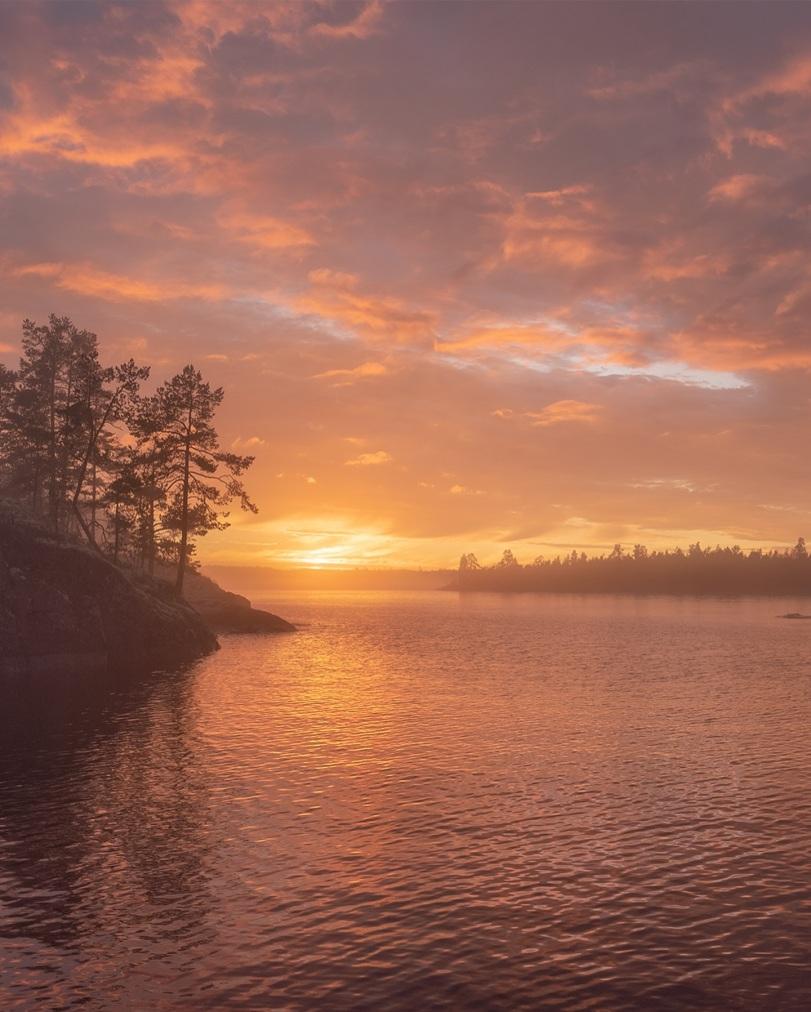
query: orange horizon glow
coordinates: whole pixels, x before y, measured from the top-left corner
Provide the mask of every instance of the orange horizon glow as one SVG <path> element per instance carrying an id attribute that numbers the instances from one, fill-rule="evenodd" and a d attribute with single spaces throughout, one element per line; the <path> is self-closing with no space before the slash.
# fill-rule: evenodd
<path id="1" fill-rule="evenodd" d="M 788 546 L 811 527 L 805 456 L 811 417 L 809 311 L 811 22 L 800 5 L 718 5 L 512 4 L 394 4 L 322 0 L 306 4 L 171 0 L 147 4 L 8 4 L 0 12 L 0 287 L 0 361 L 16 363 L 22 318 L 62 313 L 98 333 L 106 362 L 133 356 L 161 380 L 191 361 L 227 393 L 217 424 L 225 447 L 257 457 L 246 483 L 261 510 L 200 541 L 203 563 L 319 569 L 453 567 L 464 551 L 492 563 L 508 545 L 523 562 L 576 549 L 598 554 L 616 543 L 657 548 L 720 543 L 747 548 Z"/>

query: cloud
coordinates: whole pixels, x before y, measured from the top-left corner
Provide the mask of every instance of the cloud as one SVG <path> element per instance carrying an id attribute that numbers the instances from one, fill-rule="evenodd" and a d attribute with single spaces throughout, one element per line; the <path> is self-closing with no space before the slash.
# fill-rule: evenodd
<path id="1" fill-rule="evenodd" d="M 451 495 L 460 496 L 477 495 L 475 496 L 487 494 L 482 490 L 473 489 L 458 483 L 451 486 L 448 490 Z"/>
<path id="2" fill-rule="evenodd" d="M 315 245 L 317 240 L 303 227 L 271 216 L 258 214 L 250 210 L 231 210 L 221 213 L 217 220 L 220 226 L 236 240 L 261 249 L 280 250 L 291 248 L 296 249 Z"/>
<path id="3" fill-rule="evenodd" d="M 477 348 L 495 349 L 512 346 L 527 346 L 552 351 L 564 349 L 572 345 L 575 340 L 574 336 L 563 328 L 549 325 L 523 324 L 506 324 L 476 328 L 467 333 L 462 333 L 449 339 L 435 342 L 435 349 L 440 352 L 455 353 Z"/>
<path id="4" fill-rule="evenodd" d="M 775 132 L 748 127 L 743 129 L 742 134 L 743 138 L 752 146 L 764 149 L 773 149 L 786 150 L 787 146 L 785 139 Z"/>
<path id="5" fill-rule="evenodd" d="M 721 181 L 714 185 L 709 194 L 710 200 L 740 201 L 750 196 L 763 186 L 764 182 L 763 177 L 749 173 L 734 175 Z"/>
<path id="6" fill-rule="evenodd" d="M 550 262 L 568 270 L 585 268 L 617 259 L 621 252 L 607 227 L 606 209 L 590 196 L 593 187 L 581 185 L 568 186 L 555 190 L 528 193 L 518 200 L 512 210 L 505 218 L 502 254 L 506 261 Z"/>
<path id="7" fill-rule="evenodd" d="M 743 88 L 726 99 L 727 107 L 739 106 L 752 100 L 770 96 L 781 96 L 804 95 L 811 93 L 811 54 L 799 54 L 790 58 L 777 69 L 766 73 L 753 84 Z"/>
<path id="8" fill-rule="evenodd" d="M 346 461 L 344 465 L 352 467 L 368 467 L 384 465 L 393 462 L 393 457 L 387 452 L 379 449 L 379 451 L 363 453 Z"/>
<path id="9" fill-rule="evenodd" d="M 702 76 L 701 72 L 706 70 L 706 65 L 687 62 L 680 62 L 663 69 L 633 77 L 627 77 L 588 87 L 586 91 L 589 96 L 600 101 L 612 101 L 632 99 L 641 96 L 664 94 L 682 93 L 695 82 L 697 77 Z"/>
<path id="10" fill-rule="evenodd" d="M 337 271 L 327 268 L 317 268 L 308 272 L 308 279 L 315 285 L 322 285 L 334 289 L 351 289 L 357 287 L 359 280 L 358 275 L 346 272 Z"/>
<path id="11" fill-rule="evenodd" d="M 122 302 L 159 302 L 166 299 L 191 299 L 218 300 L 227 296 L 227 288 L 216 284 L 197 284 L 180 280 L 148 280 L 111 273 L 100 269 L 89 263 L 66 263 L 43 262 L 23 265 L 12 269 L 12 276 L 19 279 L 38 278 L 52 283 L 54 287 L 107 301 Z"/>
<path id="12" fill-rule="evenodd" d="M 403 300 L 387 295 L 366 294 L 320 283 L 309 292 L 295 299 L 294 306 L 299 313 L 315 316 L 352 329 L 358 333 L 374 339 L 390 340 L 397 343 L 405 342 L 419 343 L 431 340 L 436 323 L 436 315 L 431 311 L 411 308 Z"/>
<path id="13" fill-rule="evenodd" d="M 337 23 L 332 23 L 321 21 L 315 24 L 311 30 L 314 35 L 325 36 L 334 39 L 365 39 L 381 31 L 381 23 L 384 11 L 384 4 L 379 0 L 371 0 L 371 2 L 364 4 L 359 14 L 350 20 Z"/>
<path id="14" fill-rule="evenodd" d="M 555 401 L 539 411 L 522 411 L 517 417 L 529 419 L 533 425 L 544 427 L 551 425 L 560 425 L 567 422 L 595 422 L 600 418 L 601 407 L 597 404 L 590 404 L 584 401 Z M 516 417 L 516 413 L 509 408 L 498 408 L 492 414 L 497 418 L 511 418 Z"/>
<path id="15" fill-rule="evenodd" d="M 351 368 L 342 368 L 332 369 L 316 374 L 315 378 L 326 379 L 332 379 L 336 381 L 335 385 L 350 385 L 359 380 L 387 375 L 388 369 L 384 363 L 368 361 Z"/>
<path id="16" fill-rule="evenodd" d="M 266 446 L 267 442 L 264 438 L 255 435 L 246 438 L 238 437 L 231 442 L 231 449 L 238 453 L 253 452 Z"/>

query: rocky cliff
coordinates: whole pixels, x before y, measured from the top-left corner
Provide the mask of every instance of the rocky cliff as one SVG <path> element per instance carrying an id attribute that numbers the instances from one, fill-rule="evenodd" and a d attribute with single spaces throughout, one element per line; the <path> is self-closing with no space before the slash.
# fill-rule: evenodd
<path id="1" fill-rule="evenodd" d="M 13 510 L 0 507 L 0 674 L 52 673 L 59 675 L 88 670 L 143 671 L 174 667 L 193 660 L 217 648 L 217 638 L 191 605 L 173 599 L 169 591 L 157 583 L 131 580 L 122 571 L 88 548 L 60 541 Z"/>
<path id="2" fill-rule="evenodd" d="M 255 633 L 295 631 L 295 626 L 275 614 L 254 608 L 248 599 L 240 595 L 224 590 L 213 580 L 197 572 L 187 572 L 184 586 L 184 595 L 189 604 L 200 614 L 211 628 L 219 632 L 240 632 Z M 166 574 L 168 580 L 174 576 L 173 571 Z"/>

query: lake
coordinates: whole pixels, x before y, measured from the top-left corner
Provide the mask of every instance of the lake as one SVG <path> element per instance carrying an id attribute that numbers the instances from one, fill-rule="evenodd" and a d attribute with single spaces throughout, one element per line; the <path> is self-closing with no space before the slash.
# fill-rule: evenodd
<path id="1" fill-rule="evenodd" d="M 0 1006 L 4 1009 L 137 1009 L 808 1009 L 811 1000 L 811 622 L 780 621 L 776 615 L 809 607 L 794 601 L 388 593 L 294 593 L 259 603 L 302 625 L 294 636 L 223 636 L 221 652 L 180 673 L 106 685 L 44 681 L 9 700 L 0 717 Z"/>

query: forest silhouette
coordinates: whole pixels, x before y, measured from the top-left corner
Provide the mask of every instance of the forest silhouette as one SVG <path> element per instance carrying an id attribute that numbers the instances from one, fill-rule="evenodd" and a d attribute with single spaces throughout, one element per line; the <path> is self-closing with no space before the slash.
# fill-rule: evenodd
<path id="1" fill-rule="evenodd" d="M 224 397 L 223 388 L 213 388 L 191 364 L 146 396 L 140 386 L 150 378 L 150 366 L 137 365 L 132 359 L 111 367 L 100 363 L 97 335 L 77 328 L 69 318 L 52 315 L 44 326 L 25 319 L 22 328 L 22 355 L 16 372 L 0 364 L 0 492 L 22 504 L 57 536 L 82 537 L 93 550 L 153 576 L 157 562 L 172 565 L 176 571 L 175 590 L 182 595 L 186 569 L 194 563 L 195 541 L 210 530 L 228 527 L 226 506 L 235 499 L 244 510 L 256 511 L 240 480 L 254 459 L 222 450 L 212 420 Z"/>
<path id="2" fill-rule="evenodd" d="M 644 545 L 637 545 L 628 553 L 618 543 L 608 555 L 590 556 L 573 550 L 569 555 L 547 559 L 539 557 L 527 565 L 520 565 L 511 549 L 507 549 L 497 564 L 483 568 L 473 554 L 462 555 L 453 587 L 462 591 L 531 592 L 595 592 L 651 594 L 774 595 L 811 595 L 811 563 L 804 538 L 800 537 L 793 549 L 764 551 L 759 548 L 745 553 L 739 546 L 706 548 L 696 542 L 685 551 L 680 549 L 649 552 Z"/>

